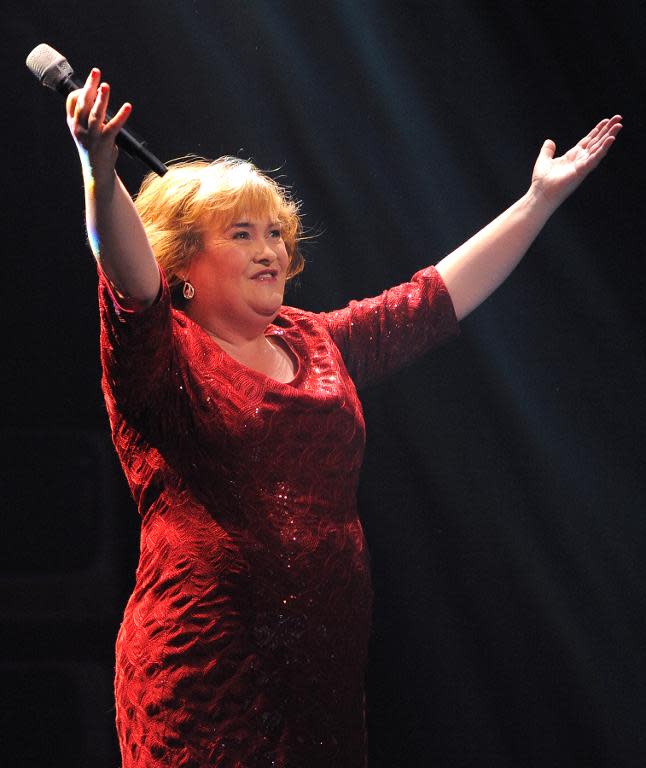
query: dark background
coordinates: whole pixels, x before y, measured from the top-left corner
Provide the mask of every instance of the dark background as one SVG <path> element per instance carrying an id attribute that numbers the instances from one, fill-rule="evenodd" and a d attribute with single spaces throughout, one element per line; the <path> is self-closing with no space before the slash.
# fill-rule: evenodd
<path id="1" fill-rule="evenodd" d="M 372 555 L 376 600 L 367 692 L 372 767 L 643 766 L 646 761 L 646 496 L 644 438 L 644 68 L 645 14 L 641 0 L 585 3 L 442 1 L 420 2 L 116 1 L 106 2 L 23 2 L 4 12 L 4 241 L 2 398 L 4 458 L 0 568 L 2 638 L 0 735 L 4 760 L 14 766 L 116 767 L 118 763 L 112 699 L 113 643 L 136 566 L 138 519 L 113 456 L 99 385 L 96 273 L 84 236 L 81 175 L 60 96 L 40 86 L 23 64 L 28 51 L 43 41 L 62 51 L 80 76 L 100 65 L 117 101 L 133 101 L 131 124 L 158 157 L 239 155 L 278 173 L 304 203 L 306 226 L 318 235 L 306 245 L 307 269 L 286 300 L 308 309 L 329 309 L 380 291 L 441 258 L 524 192 L 539 145 L 550 136 L 564 152 L 605 115 L 623 114 L 625 128 L 606 160 L 554 216 L 510 280 L 462 324 L 461 338 L 364 394 L 369 443 L 359 500 Z M 133 194 L 147 169 L 123 155 L 118 169 Z"/>

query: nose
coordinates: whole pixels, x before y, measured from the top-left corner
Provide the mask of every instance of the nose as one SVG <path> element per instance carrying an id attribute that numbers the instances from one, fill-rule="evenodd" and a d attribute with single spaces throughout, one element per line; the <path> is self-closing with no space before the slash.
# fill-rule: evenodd
<path id="1" fill-rule="evenodd" d="M 254 263 L 260 263 L 269 264 L 277 259 L 277 255 L 268 241 L 262 240 L 259 244 L 259 246 L 254 256 Z"/>

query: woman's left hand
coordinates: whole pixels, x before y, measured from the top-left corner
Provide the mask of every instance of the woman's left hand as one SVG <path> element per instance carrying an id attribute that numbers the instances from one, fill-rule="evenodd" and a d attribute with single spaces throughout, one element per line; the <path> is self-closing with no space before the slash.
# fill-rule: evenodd
<path id="1" fill-rule="evenodd" d="M 532 176 L 532 187 L 534 191 L 540 193 L 547 201 L 556 206 L 563 202 L 606 155 L 622 127 L 622 116 L 616 115 L 611 118 L 602 120 L 583 138 L 563 155 L 554 158 L 556 147 L 554 141 L 548 139 L 544 142 L 535 164 Z"/>

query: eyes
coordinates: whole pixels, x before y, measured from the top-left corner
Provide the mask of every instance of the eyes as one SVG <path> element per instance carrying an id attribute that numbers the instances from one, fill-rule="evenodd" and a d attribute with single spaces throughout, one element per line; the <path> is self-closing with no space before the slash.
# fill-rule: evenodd
<path id="1" fill-rule="evenodd" d="M 251 235 L 250 231 L 246 230 L 239 230 L 234 232 L 232 239 L 237 240 L 247 240 L 251 239 Z M 279 228 L 275 228 L 270 230 L 268 234 L 271 239 L 282 239 L 282 232 Z"/>

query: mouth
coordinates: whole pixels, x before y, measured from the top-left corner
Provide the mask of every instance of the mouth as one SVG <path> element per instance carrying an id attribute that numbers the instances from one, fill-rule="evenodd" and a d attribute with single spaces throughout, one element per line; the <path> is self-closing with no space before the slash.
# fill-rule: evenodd
<path id="1" fill-rule="evenodd" d="M 268 268 L 260 271 L 253 275 L 251 279 L 263 282 L 273 282 L 277 280 L 278 274 L 278 269 L 274 268 Z"/>

